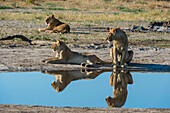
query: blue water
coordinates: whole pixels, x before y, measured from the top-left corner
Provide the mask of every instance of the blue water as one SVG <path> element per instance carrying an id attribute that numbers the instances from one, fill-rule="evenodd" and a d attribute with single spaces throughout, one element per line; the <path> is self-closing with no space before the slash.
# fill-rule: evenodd
<path id="1" fill-rule="evenodd" d="M 7 104 L 34 105 L 53 106 L 62 107 L 66 106 L 73 107 L 104 107 L 108 108 L 107 104 L 104 99 L 108 96 L 113 96 L 113 89 L 110 85 L 110 76 L 112 72 L 105 72 L 101 74 L 94 79 L 85 79 L 81 80 L 73 81 L 62 91 L 58 93 L 55 91 L 51 85 L 52 82 L 57 80 L 54 75 L 43 74 L 39 72 L 17 72 L 12 73 L 0 73 L 0 104 Z M 126 101 L 122 108 L 170 108 L 170 88 L 169 84 L 170 78 L 170 73 L 143 73 L 133 72 L 131 73 L 133 80 L 133 84 L 127 84 L 127 90 L 128 92 Z"/>

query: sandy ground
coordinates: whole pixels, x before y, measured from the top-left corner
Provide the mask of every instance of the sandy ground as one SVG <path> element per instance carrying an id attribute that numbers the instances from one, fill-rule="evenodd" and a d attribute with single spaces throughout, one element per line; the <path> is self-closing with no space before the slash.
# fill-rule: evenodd
<path id="1" fill-rule="evenodd" d="M 20 105 L 0 105 L 0 113 L 5 113 L 3 112 L 8 113 L 8 112 L 17 113 L 65 113 L 69 112 L 78 113 L 82 112 L 91 113 L 112 113 L 114 112 L 118 113 L 127 112 L 125 113 L 133 112 L 137 112 L 146 113 L 151 112 L 156 113 L 160 112 L 162 113 L 166 113 L 170 112 L 170 109 L 152 109 L 148 108 L 146 109 L 130 108 L 90 108 L 84 107 L 80 108 L 74 107 L 76 108 L 64 107 L 52 107 L 42 106 L 44 107 L 40 106 L 36 106 L 30 105 L 32 106 Z"/>
<path id="2" fill-rule="evenodd" d="M 83 68 L 83 67 L 79 65 L 63 64 L 48 64 L 41 62 L 41 59 L 47 58 L 55 56 L 55 54 L 51 49 L 49 45 L 37 45 L 19 46 L 9 45 L 11 46 L 5 45 L 1 45 L 0 48 L 0 71 L 2 72 L 17 71 L 31 71 L 52 70 L 56 70 L 63 69 L 61 70 L 70 69 L 78 69 Z M 169 58 L 170 52 L 170 48 L 165 48 L 145 47 L 129 47 L 129 49 L 134 51 L 134 57 L 129 67 L 132 68 L 136 66 L 138 67 L 142 67 L 142 68 L 146 67 L 151 71 L 170 71 L 170 56 Z M 81 52 L 85 52 L 92 53 L 96 55 L 100 58 L 105 61 L 110 61 L 109 49 L 108 45 L 105 46 L 101 44 L 97 45 L 93 47 L 94 44 L 91 44 L 87 45 L 70 45 L 69 47 L 74 51 Z M 111 63 L 106 65 L 98 65 L 93 67 L 93 68 L 104 69 L 112 69 Z M 144 65 L 141 64 L 146 64 Z"/>

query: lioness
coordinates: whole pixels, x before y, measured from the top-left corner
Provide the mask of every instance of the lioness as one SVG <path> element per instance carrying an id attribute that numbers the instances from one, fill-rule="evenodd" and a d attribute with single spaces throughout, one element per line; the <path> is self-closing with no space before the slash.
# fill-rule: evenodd
<path id="1" fill-rule="evenodd" d="M 122 107 L 124 104 L 126 100 L 127 96 L 127 84 L 132 84 L 133 82 L 132 76 L 129 71 L 125 70 L 118 70 L 114 69 L 110 77 L 110 85 L 113 86 L 113 98 L 109 96 L 105 99 L 106 102 L 109 107 Z"/>
<path id="2" fill-rule="evenodd" d="M 94 79 L 103 72 L 106 72 L 103 70 L 88 70 L 85 69 L 81 70 L 70 70 L 62 71 L 64 70 L 60 71 L 53 70 L 49 71 L 42 71 L 42 73 L 53 75 L 55 75 L 56 79 L 56 81 L 53 81 L 51 84 L 51 85 L 56 91 L 58 93 L 64 90 L 70 82 L 82 79 Z"/>
<path id="3" fill-rule="evenodd" d="M 106 40 L 110 43 L 112 40 L 113 42 L 113 47 L 110 51 L 110 55 L 114 64 L 114 66 L 112 67 L 116 68 L 119 64 L 120 61 L 120 66 L 123 67 L 125 66 L 125 63 L 129 63 L 132 59 L 133 55 L 133 51 L 128 51 L 128 41 L 127 36 L 124 31 L 119 28 L 111 28 L 109 33 L 107 37 L 106 36 Z"/>
<path id="4" fill-rule="evenodd" d="M 80 53 L 72 51 L 67 46 L 63 41 L 57 40 L 57 42 L 56 43 L 52 45 L 52 50 L 57 52 L 55 57 L 50 58 L 42 60 L 43 62 L 47 63 L 51 63 L 55 64 L 60 63 L 77 64 L 81 64 L 82 66 L 86 66 L 86 67 L 95 65 L 97 63 L 107 63 L 105 62 L 100 59 L 95 55 L 88 53 Z"/>
<path id="5" fill-rule="evenodd" d="M 43 32 L 47 30 L 50 30 L 51 33 L 56 33 L 54 32 L 59 33 L 66 33 L 70 32 L 70 28 L 69 25 L 59 21 L 59 20 L 54 17 L 54 15 L 47 15 L 45 21 L 48 25 L 47 28 L 41 29 L 37 29 L 40 31 L 38 32 Z"/>

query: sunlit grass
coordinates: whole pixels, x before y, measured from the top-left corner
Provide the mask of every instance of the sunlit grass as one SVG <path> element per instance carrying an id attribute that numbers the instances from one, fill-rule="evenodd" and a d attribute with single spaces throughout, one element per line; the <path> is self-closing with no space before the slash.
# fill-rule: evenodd
<path id="1" fill-rule="evenodd" d="M 170 12 L 166 11 L 162 12 L 158 10 L 153 10 L 155 11 L 151 11 L 139 13 L 120 13 L 115 15 L 115 14 L 105 12 L 101 13 L 92 13 L 94 14 L 89 13 L 85 13 L 81 12 L 75 13 L 68 12 L 62 13 L 58 12 L 53 14 L 57 17 L 55 18 L 62 19 L 64 21 L 73 22 L 71 21 L 80 22 L 84 22 L 89 21 L 93 22 L 102 21 L 110 22 L 117 21 L 166 21 L 170 20 L 170 17 L 167 15 L 170 15 Z M 34 20 L 38 19 L 43 21 L 45 19 L 46 13 L 22 13 L 24 14 L 9 12 L 0 12 L 0 20 Z"/>

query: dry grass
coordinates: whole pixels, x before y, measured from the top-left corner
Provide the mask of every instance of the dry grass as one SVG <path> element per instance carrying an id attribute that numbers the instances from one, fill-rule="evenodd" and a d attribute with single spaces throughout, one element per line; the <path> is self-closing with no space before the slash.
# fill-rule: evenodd
<path id="1" fill-rule="evenodd" d="M 7 13 L 0 12 L 0 19 L 3 20 L 23 20 L 27 19 L 30 20 L 39 19 L 39 20 L 43 19 L 46 14 L 49 13 L 53 13 L 52 10 L 56 12 L 55 14 L 59 19 L 63 19 L 65 21 L 78 21 L 76 22 L 82 21 L 87 22 L 85 21 L 95 22 L 108 21 L 106 22 L 119 21 L 165 21 L 170 20 L 170 17 L 167 15 L 170 15 L 170 6 L 169 2 L 163 1 L 157 1 L 151 0 L 147 1 L 143 0 L 134 0 L 131 2 L 126 2 L 114 0 L 84 0 L 86 1 L 78 0 L 65 0 L 67 1 L 59 0 L 36 0 L 35 4 L 39 4 L 38 5 L 27 3 L 21 0 L 7 0 L 4 2 L 0 2 L 1 9 L 10 8 L 14 8 L 14 4 L 18 7 L 23 9 L 24 11 L 24 8 L 26 12 L 21 13 L 17 12 Z M 42 10 L 42 13 L 31 13 L 27 12 L 28 8 Z M 100 11 L 100 13 L 92 13 L 82 12 L 85 11 L 98 11 L 96 12 Z M 62 13 L 58 12 L 57 13 L 57 10 L 62 11 Z"/>
<path id="2" fill-rule="evenodd" d="M 163 12 L 159 10 L 153 10 L 155 11 L 151 11 L 140 13 L 109 13 L 105 12 L 99 13 L 87 13 L 81 12 L 73 13 L 72 11 L 64 12 L 66 13 L 61 12 L 53 13 L 59 19 L 64 20 L 62 21 L 73 22 L 73 21 L 80 22 L 88 22 L 86 21 L 95 22 L 105 22 L 122 21 L 166 21 L 170 20 L 170 17 L 167 15 L 170 15 L 170 12 L 166 11 Z M 39 14 L 35 13 L 23 12 L 22 13 L 18 12 L 0 12 L 0 20 L 40 20 L 42 23 L 44 20 L 45 16 L 47 13 L 48 12 L 37 13 Z M 49 11 L 48 13 L 50 13 Z"/>
<path id="3" fill-rule="evenodd" d="M 109 11 L 118 10 L 120 9 L 115 9 L 115 7 L 120 6 L 126 7 L 132 9 L 157 9 L 166 10 L 170 8 L 169 2 L 165 1 L 145 0 L 130 0 L 133 2 L 126 2 L 118 0 L 65 0 L 67 1 L 59 0 L 36 0 L 35 4 L 27 3 L 21 0 L 5 0 L 5 2 L 1 1 L 0 4 L 1 5 L 9 6 L 13 7 L 14 2 L 17 6 L 22 7 L 35 7 L 37 4 L 44 8 L 47 7 L 57 7 L 69 9 L 71 8 L 75 8 L 80 10 L 101 11 Z"/>

